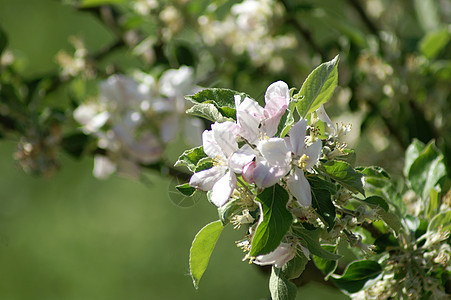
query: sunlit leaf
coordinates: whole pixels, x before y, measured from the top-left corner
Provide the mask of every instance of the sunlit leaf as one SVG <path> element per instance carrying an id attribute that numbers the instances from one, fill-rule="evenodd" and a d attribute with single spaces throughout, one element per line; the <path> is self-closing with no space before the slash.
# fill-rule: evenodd
<path id="1" fill-rule="evenodd" d="M 199 147 L 194 148 L 184 151 L 180 156 L 175 164 L 175 166 L 186 166 L 191 172 L 195 172 L 196 167 L 199 161 L 203 158 L 207 157 L 208 156 L 204 153 L 202 145 Z"/>
<path id="2" fill-rule="evenodd" d="M 294 300 L 296 297 L 297 289 L 295 285 L 284 277 L 281 273 L 282 273 L 280 269 L 273 267 L 272 270 L 269 283 L 269 287 L 271 295 L 271 300 Z"/>
<path id="3" fill-rule="evenodd" d="M 190 257 L 189 261 L 191 278 L 192 277 L 194 286 L 197 288 L 200 280 L 206 269 L 208 265 L 211 255 L 219 237 L 224 227 L 222 225 L 220 220 L 208 224 L 201 229 L 196 235 L 191 247 L 190 252 Z"/>
<path id="4" fill-rule="evenodd" d="M 355 293 L 362 289 L 367 281 L 376 277 L 382 272 L 382 268 L 377 262 L 368 260 L 362 261 L 356 261 L 350 264 L 347 268 L 342 276 L 338 277 L 332 277 L 332 281 L 341 289 L 345 290 L 350 293 Z"/>

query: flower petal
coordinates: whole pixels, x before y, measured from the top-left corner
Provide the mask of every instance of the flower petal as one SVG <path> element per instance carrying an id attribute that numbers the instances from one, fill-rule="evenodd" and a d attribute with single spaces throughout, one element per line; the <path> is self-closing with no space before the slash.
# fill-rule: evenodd
<path id="1" fill-rule="evenodd" d="M 286 263 L 294 257 L 296 252 L 296 248 L 291 244 L 285 243 L 281 243 L 274 251 L 264 255 L 257 256 L 253 262 L 258 265 L 270 265 L 274 264 L 276 268 L 281 268 Z"/>
<path id="2" fill-rule="evenodd" d="M 317 140 L 307 148 L 304 152 L 309 158 L 307 161 L 306 169 L 310 171 L 313 167 L 318 161 L 321 154 L 322 145 L 322 141 L 321 140 Z"/>
<path id="3" fill-rule="evenodd" d="M 234 151 L 238 150 L 238 144 L 236 138 L 237 127 L 236 123 L 227 121 L 222 123 L 215 123 L 211 126 L 215 141 L 222 151 L 226 157 L 230 157 Z"/>
<path id="4" fill-rule="evenodd" d="M 257 146 L 257 148 L 265 160 L 272 166 L 278 167 L 282 167 L 289 166 L 291 162 L 291 154 L 284 139 L 280 138 L 271 138 L 269 139 L 260 141 Z"/>
<path id="5" fill-rule="evenodd" d="M 280 114 L 281 111 L 285 111 L 288 106 L 290 98 L 288 85 L 282 81 L 278 81 L 271 84 L 267 89 L 265 95 L 265 111 L 269 113 L 269 116 L 281 115 Z"/>
<path id="6" fill-rule="evenodd" d="M 289 177 L 287 181 L 288 187 L 290 191 L 295 197 L 298 201 L 301 206 L 307 207 L 311 206 L 312 198 L 311 193 L 311 189 L 309 183 L 304 175 L 304 171 L 298 168 L 296 168 L 293 175 Z"/>
<path id="7" fill-rule="evenodd" d="M 284 168 L 280 167 L 274 167 L 268 164 L 268 162 L 264 160 L 257 162 L 252 174 L 253 175 L 253 179 L 256 185 L 263 188 L 269 187 L 275 184 L 290 171 L 290 166 Z"/>
<path id="8" fill-rule="evenodd" d="M 292 127 L 289 132 L 291 145 L 292 149 L 291 149 L 294 154 L 300 156 L 304 153 L 305 141 L 305 136 L 307 125 L 307 120 L 305 119 L 301 119 L 294 125 Z"/>
<path id="9" fill-rule="evenodd" d="M 244 146 L 236 151 L 230 156 L 228 161 L 230 169 L 235 173 L 239 174 L 243 171 L 243 167 L 254 159 L 255 155 L 255 151 L 248 145 L 244 145 Z"/>
<path id="10" fill-rule="evenodd" d="M 334 135 L 335 135 L 336 131 L 336 129 L 333 123 L 327 114 L 325 110 L 323 105 L 321 105 L 316 111 L 318 117 L 322 122 L 326 123 L 328 127 L 332 130 Z"/>
<path id="11" fill-rule="evenodd" d="M 229 171 L 220 179 L 215 183 L 213 187 L 212 192 L 210 199 L 212 203 L 218 207 L 221 207 L 228 202 L 229 199 L 237 184 L 236 181 L 236 176 L 233 172 Z"/>
<path id="12" fill-rule="evenodd" d="M 189 184 L 193 187 L 201 190 L 206 191 L 212 190 L 213 187 L 216 182 L 223 176 L 227 169 L 226 167 L 212 167 L 212 168 L 201 171 L 193 174 L 191 177 Z"/>
<path id="13" fill-rule="evenodd" d="M 216 141 L 214 137 L 214 134 L 212 130 L 205 130 L 202 134 L 203 147 L 203 151 L 210 157 L 213 158 L 218 158 L 218 157 L 224 160 L 226 160 L 226 158 L 222 150 Z"/>
<path id="14" fill-rule="evenodd" d="M 246 97 L 236 108 L 237 122 L 239 126 L 240 130 L 240 135 L 244 138 L 250 143 L 254 144 L 258 141 L 260 137 L 260 133 L 259 126 L 261 121 L 264 117 L 264 109 L 256 101 Z"/>

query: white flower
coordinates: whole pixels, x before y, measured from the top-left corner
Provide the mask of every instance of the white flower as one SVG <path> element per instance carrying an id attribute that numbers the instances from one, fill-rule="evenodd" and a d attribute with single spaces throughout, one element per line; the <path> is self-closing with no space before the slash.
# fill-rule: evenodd
<path id="1" fill-rule="evenodd" d="M 296 255 L 296 244 L 281 243 L 275 250 L 267 254 L 257 256 L 252 262 L 258 265 L 273 265 L 277 268 L 281 268 Z"/>
<path id="2" fill-rule="evenodd" d="M 295 167 L 294 173 L 287 179 L 288 188 L 302 206 L 307 207 L 311 205 L 311 189 L 309 184 L 304 175 L 304 170 L 309 172 L 318 161 L 321 153 L 322 144 L 321 140 L 317 140 L 308 147 L 305 143 L 305 135 L 307 127 L 307 120 L 302 119 L 294 125 L 290 130 L 290 136 L 289 138 L 291 149 L 293 156 L 293 162 L 299 167 Z"/>
<path id="3" fill-rule="evenodd" d="M 254 155 L 249 147 L 244 147 L 238 150 L 238 145 L 236 138 L 237 125 L 232 122 L 225 122 L 223 123 L 216 123 L 212 125 L 212 130 L 205 130 L 202 136 L 203 142 L 203 149 L 206 154 L 213 159 L 213 167 L 209 169 L 194 173 L 190 180 L 189 184 L 194 187 L 206 191 L 212 190 L 211 200 L 216 206 L 221 207 L 227 202 L 237 185 L 236 177 L 235 173 L 241 173 L 244 165 L 250 162 L 254 157 Z"/>

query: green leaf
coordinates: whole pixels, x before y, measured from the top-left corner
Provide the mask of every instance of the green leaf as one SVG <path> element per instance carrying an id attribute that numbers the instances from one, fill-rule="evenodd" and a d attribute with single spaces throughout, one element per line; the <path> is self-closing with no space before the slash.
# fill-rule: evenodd
<path id="1" fill-rule="evenodd" d="M 305 229 L 300 227 L 294 227 L 294 231 L 297 236 L 303 240 L 303 245 L 308 248 L 311 253 L 322 258 L 332 260 L 336 260 L 342 257 L 341 256 L 330 252 L 322 248 L 318 238 L 323 231 L 322 229 L 310 230 Z"/>
<path id="2" fill-rule="evenodd" d="M 432 32 L 428 32 L 421 40 L 419 44 L 420 52 L 429 59 L 435 58 L 446 45 L 447 45 L 451 38 L 451 34 L 449 29 L 446 27 Z"/>
<path id="3" fill-rule="evenodd" d="M 427 231 L 428 232 L 430 233 L 434 231 L 438 231 L 441 226 L 441 231 L 447 231 L 451 232 L 451 209 L 447 209 L 449 210 L 440 213 L 435 216 L 431 221 L 428 226 Z"/>
<path id="4" fill-rule="evenodd" d="M 386 233 L 378 237 L 374 242 L 374 246 L 376 246 L 375 252 L 379 254 L 384 252 L 386 251 L 390 251 L 391 248 L 400 246 L 398 241 L 394 236 L 394 235 L 390 233 Z"/>
<path id="5" fill-rule="evenodd" d="M 429 200 L 427 210 L 427 219 L 432 219 L 435 214 L 436 214 L 440 205 L 440 197 L 439 199 L 440 189 L 437 187 L 435 187 L 431 189 L 429 195 Z"/>
<path id="6" fill-rule="evenodd" d="M 336 194 L 337 190 L 337 188 L 335 184 L 329 181 L 324 180 L 319 177 L 314 175 L 312 176 L 308 175 L 307 178 L 311 186 L 313 186 L 318 189 L 321 189 L 326 190 L 331 194 Z"/>
<path id="7" fill-rule="evenodd" d="M 223 122 L 227 120 L 227 118 L 221 114 L 217 107 L 212 103 L 200 103 L 202 104 L 197 104 L 192 107 L 186 111 L 187 114 L 204 118 L 213 122 Z"/>
<path id="8" fill-rule="evenodd" d="M 213 167 L 213 160 L 209 157 L 204 157 L 198 161 L 196 165 L 195 170 L 196 173 Z"/>
<path id="9" fill-rule="evenodd" d="M 338 265 L 338 261 L 336 260 L 331 260 L 327 259 L 317 256 L 313 256 L 313 260 L 317 268 L 321 270 L 325 275 L 325 280 L 328 280 L 329 276 L 335 271 Z M 323 248 L 328 251 L 332 253 L 336 253 L 337 246 L 333 245 L 323 245 Z"/>
<path id="10" fill-rule="evenodd" d="M 382 272 L 382 268 L 377 262 L 368 260 L 362 261 L 356 261 L 350 264 L 347 268 L 342 276 L 338 277 L 332 277 L 332 281 L 341 289 L 345 290 L 350 293 L 354 293 L 360 291 L 368 280 L 375 278 Z"/>
<path id="11" fill-rule="evenodd" d="M 405 154 L 405 159 L 403 173 L 405 177 L 407 177 L 409 173 L 409 171 L 413 163 L 418 157 L 425 148 L 425 144 L 420 141 L 416 139 L 413 140 L 413 141 L 408 147 Z"/>
<path id="12" fill-rule="evenodd" d="M 437 183 L 441 179 L 446 175 L 446 169 L 443 156 L 431 141 L 414 161 L 411 166 L 408 173 L 408 179 L 412 188 L 422 199 L 426 199 L 430 191 Z"/>
<path id="13" fill-rule="evenodd" d="M 228 89 L 218 88 L 208 88 L 202 90 L 194 95 L 189 95 L 185 96 L 186 99 L 193 102 L 193 103 L 198 104 L 204 103 L 208 101 L 210 103 L 215 103 L 219 108 L 224 107 L 235 108 L 235 103 L 234 96 L 239 94 L 242 98 L 245 97 L 250 97 L 244 93 L 242 93 Z"/>
<path id="14" fill-rule="evenodd" d="M 321 168 L 326 174 L 339 183 L 354 193 L 358 193 L 359 192 L 364 195 L 365 191 L 364 192 L 362 180 L 363 174 L 353 169 L 351 165 L 343 161 L 328 161 L 321 164 Z"/>
<path id="15" fill-rule="evenodd" d="M 190 252 L 190 257 L 189 261 L 190 269 L 190 274 L 193 280 L 193 284 L 197 289 L 200 280 L 207 267 L 213 250 L 222 231 L 224 227 L 222 226 L 221 221 L 218 220 L 210 223 L 203 227 L 196 235 L 191 247 Z"/>
<path id="16" fill-rule="evenodd" d="M 326 103 L 332 95 L 338 83 L 338 74 L 337 67 L 339 59 L 338 54 L 334 59 L 319 66 L 309 75 L 303 84 L 300 91 L 294 98 L 303 98 L 297 102 L 297 110 L 300 116 L 304 119 L 309 113 L 313 112 L 321 106 L 319 105 Z"/>
<path id="17" fill-rule="evenodd" d="M 295 285 L 284 277 L 281 273 L 281 270 L 274 267 L 273 266 L 270 278 L 269 287 L 271 295 L 271 300 L 294 300 L 296 297 L 297 289 Z"/>
<path id="18" fill-rule="evenodd" d="M 117 4 L 124 3 L 124 0 L 82 0 L 81 4 L 80 6 L 84 8 L 89 7 L 101 6 L 102 5 Z"/>
<path id="19" fill-rule="evenodd" d="M 383 210 L 388 211 L 389 209 L 389 207 L 387 203 L 382 197 L 378 196 L 371 196 L 369 197 L 368 197 L 363 200 L 362 201 L 369 205 L 381 207 Z"/>
<path id="20" fill-rule="evenodd" d="M 82 133 L 73 133 L 68 135 L 67 135 L 63 138 L 62 142 L 62 146 L 65 151 L 73 157 L 78 159 L 81 158 L 81 157 L 84 152 L 85 146 L 92 140 L 91 137 Z"/>
<path id="21" fill-rule="evenodd" d="M 8 43 L 8 39 L 6 34 L 0 26 L 0 57 L 6 47 Z"/>
<path id="22" fill-rule="evenodd" d="M 189 197 L 193 195 L 196 191 L 196 189 L 190 186 L 189 183 L 185 183 L 185 184 L 178 185 L 177 184 L 176 189 L 184 195 Z"/>
<path id="23" fill-rule="evenodd" d="M 389 226 L 397 233 L 398 233 L 402 225 L 399 217 L 396 215 L 390 212 L 384 210 L 380 210 L 377 212 L 385 223 Z"/>
<path id="24" fill-rule="evenodd" d="M 308 259 L 305 255 L 301 253 L 298 253 L 282 267 L 281 270 L 284 277 L 289 280 L 298 278 L 303 272 L 308 261 Z"/>
<path id="25" fill-rule="evenodd" d="M 428 31 L 435 30 L 440 26 L 440 16 L 438 11 L 437 2 L 436 0 L 414 0 L 413 4 L 416 12 L 419 25 L 421 25 L 422 29 L 426 32 Z"/>
<path id="26" fill-rule="evenodd" d="M 184 152 L 178 159 L 174 166 L 186 166 L 191 172 L 195 172 L 196 167 L 198 162 L 203 158 L 207 157 L 208 156 L 204 153 L 202 145 L 199 147 L 194 148 L 184 151 Z"/>
<path id="27" fill-rule="evenodd" d="M 311 187 L 312 197 L 312 206 L 321 217 L 328 226 L 328 230 L 331 230 L 334 226 L 336 214 L 335 207 L 331 200 L 331 195 L 328 189 L 330 186 L 326 184 L 322 186 L 321 182 L 327 182 L 318 178 L 317 178 L 309 182 Z M 308 175 L 307 179 L 310 179 Z"/>
<path id="28" fill-rule="evenodd" d="M 256 256 L 269 253 L 278 247 L 283 237 L 284 237 L 291 225 L 293 220 L 292 214 L 285 208 L 289 198 L 287 191 L 279 185 L 277 184 L 269 188 L 265 189 L 262 193 L 258 195 L 256 199 L 261 205 L 261 213 L 259 223 L 253 238 L 251 250 L 249 256 Z"/>
<path id="29" fill-rule="evenodd" d="M 295 104 L 295 102 L 291 101 L 289 105 L 293 107 L 293 110 L 289 108 L 284 114 L 281 119 L 278 126 L 278 131 L 276 135 L 277 136 L 282 138 L 286 136 L 294 123 L 294 119 L 293 112 Z"/>
<path id="30" fill-rule="evenodd" d="M 236 203 L 240 200 L 239 199 L 235 199 L 237 200 L 230 201 L 221 207 L 218 207 L 218 214 L 223 226 L 227 225 L 230 221 L 231 217 L 232 216 L 236 213 L 242 210 L 242 206 Z"/>

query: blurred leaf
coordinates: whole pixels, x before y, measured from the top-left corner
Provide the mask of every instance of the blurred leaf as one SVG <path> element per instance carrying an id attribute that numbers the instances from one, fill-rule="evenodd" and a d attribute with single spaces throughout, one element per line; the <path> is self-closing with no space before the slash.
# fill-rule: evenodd
<path id="1" fill-rule="evenodd" d="M 277 184 L 272 187 L 266 189 L 255 198 L 261 206 L 261 214 L 259 224 L 252 240 L 252 246 L 249 255 L 252 256 L 256 256 L 269 253 L 278 247 L 283 237 L 284 237 L 291 225 L 293 220 L 292 214 L 285 208 L 288 201 L 288 194 L 286 190 Z"/>
<path id="2" fill-rule="evenodd" d="M 321 106 L 319 105 L 326 103 L 332 95 L 338 83 L 338 74 L 337 67 L 339 59 L 338 54 L 334 59 L 319 66 L 309 75 L 303 84 L 299 92 L 295 97 L 296 98 L 300 99 L 297 103 L 297 109 L 300 116 L 304 118 L 310 113 L 313 112 Z"/>
<path id="3" fill-rule="evenodd" d="M 190 269 L 190 274 L 193 280 L 193 284 L 197 289 L 200 280 L 207 267 L 213 250 L 222 231 L 224 227 L 222 226 L 221 221 L 218 220 L 210 223 L 203 227 L 196 235 L 191 247 L 190 252 L 190 257 L 189 261 Z"/>
<path id="4" fill-rule="evenodd" d="M 339 183 L 351 191 L 355 193 L 360 193 L 364 195 L 365 193 L 362 182 L 363 174 L 353 169 L 351 165 L 343 161 L 328 161 L 321 164 L 320 167 L 326 174 Z"/>
<path id="5" fill-rule="evenodd" d="M 394 237 L 394 235 L 390 233 L 387 233 L 380 236 L 374 241 L 373 245 L 376 246 L 375 252 L 379 254 L 390 250 L 390 248 L 396 247 L 400 245 L 399 244 L 398 240 Z"/>
<path id="6" fill-rule="evenodd" d="M 328 280 L 329 276 L 335 271 L 338 265 L 338 261 L 337 260 L 333 260 L 327 259 L 317 256 L 313 256 L 313 260 L 317 268 L 321 270 L 325 275 L 325 280 Z M 336 253 L 337 246 L 333 245 L 323 245 L 323 248 L 328 251 L 332 253 Z"/>
<path id="7" fill-rule="evenodd" d="M 295 279 L 299 277 L 303 272 L 308 261 L 308 258 L 304 255 L 300 253 L 298 253 L 289 261 L 281 268 L 282 273 L 284 277 L 291 280 L 291 279 Z"/>
<path id="8" fill-rule="evenodd" d="M 65 136 L 62 141 L 62 148 L 68 153 L 75 158 L 80 159 L 84 151 L 86 145 L 90 142 L 91 138 L 91 137 L 86 135 L 82 133 L 74 133 Z"/>
<path id="9" fill-rule="evenodd" d="M 341 256 L 330 252 L 322 248 L 322 247 L 319 241 L 319 237 L 323 230 L 321 229 L 309 230 L 299 227 L 294 228 L 294 233 L 301 238 L 303 242 L 302 244 L 307 247 L 312 254 L 326 259 L 332 260 L 336 260 L 342 257 Z"/>
<path id="10" fill-rule="evenodd" d="M 448 43 L 451 38 L 451 34 L 448 28 L 446 27 L 432 32 L 428 32 L 422 39 L 419 44 L 420 49 L 421 53 L 429 59 L 435 58 L 440 52 Z"/>
<path id="11" fill-rule="evenodd" d="M 408 178 L 411 188 L 421 197 L 425 200 L 429 194 L 430 190 L 436 185 L 438 181 L 446 175 L 446 169 L 443 156 L 435 146 L 434 142 L 432 140 L 414 161 L 411 166 L 408 173 Z"/>
<path id="12" fill-rule="evenodd" d="M 442 60 L 438 61 L 434 61 L 431 65 L 430 63 L 430 68 L 431 72 L 435 75 L 435 77 L 441 80 L 450 80 L 451 78 L 451 60 Z"/>
<path id="13" fill-rule="evenodd" d="M 389 207 L 387 203 L 382 197 L 376 196 L 371 196 L 369 197 L 368 197 L 363 200 L 361 200 L 367 204 L 369 204 L 375 206 L 381 207 L 383 210 L 388 211 L 389 209 Z"/>
<path id="14" fill-rule="evenodd" d="M 118 4 L 123 3 L 126 1 L 124 0 L 82 0 L 80 6 L 84 8 L 89 7 L 102 6 L 100 5 Z"/>
<path id="15" fill-rule="evenodd" d="M 6 34 L 0 26 L 0 57 L 6 47 L 8 43 L 8 39 Z"/>
<path id="16" fill-rule="evenodd" d="M 335 207 L 331 200 L 331 194 L 329 190 L 331 188 L 330 183 L 324 185 L 321 183 L 326 181 L 316 178 L 309 182 L 311 187 L 312 199 L 312 206 L 321 217 L 328 225 L 328 230 L 331 230 L 334 226 L 336 214 Z M 334 188 L 336 187 L 332 184 Z M 306 178 L 309 179 L 309 177 Z"/>
<path id="17" fill-rule="evenodd" d="M 425 144 L 420 141 L 416 139 L 414 139 L 410 145 L 408 147 L 405 154 L 405 159 L 403 172 L 405 177 L 408 177 L 408 174 L 411 167 L 413 163 L 424 149 L 425 148 Z"/>
<path id="18" fill-rule="evenodd" d="M 194 148 L 184 151 L 180 156 L 174 166 L 186 166 L 191 172 L 195 172 L 196 167 L 198 162 L 203 158 L 207 157 L 208 156 L 204 153 L 202 145 L 199 147 Z"/>
<path id="19" fill-rule="evenodd" d="M 190 186 L 189 183 L 185 183 L 185 184 L 178 185 L 177 184 L 176 189 L 184 195 L 189 197 L 193 195 L 196 191 L 196 189 Z"/>
<path id="20" fill-rule="evenodd" d="M 440 17 L 438 13 L 438 9 L 435 0 L 414 0 L 414 5 L 419 22 L 425 32 L 438 29 L 440 25 Z"/>
<path id="21" fill-rule="evenodd" d="M 271 300 L 293 300 L 296 298 L 297 288 L 293 283 L 288 280 L 281 274 L 281 270 L 274 267 L 273 266 L 272 270 L 269 283 L 269 287 L 271 295 Z"/>
<path id="22" fill-rule="evenodd" d="M 449 210 L 440 213 L 435 216 L 431 221 L 428 226 L 427 231 L 428 232 L 430 233 L 434 231 L 436 232 L 437 231 L 441 228 L 442 231 L 446 231 L 451 232 L 451 209 L 447 209 Z"/>
<path id="23" fill-rule="evenodd" d="M 438 211 L 440 204 L 440 197 L 439 199 L 440 189 L 437 187 L 433 187 L 430 191 L 429 196 L 429 200 L 427 210 L 427 219 L 432 219 Z"/>
<path id="24" fill-rule="evenodd" d="M 398 233 L 401 228 L 402 225 L 399 217 L 396 215 L 390 212 L 383 210 L 379 210 L 378 213 L 384 222 L 389 226 L 397 233 Z"/>
<path id="25" fill-rule="evenodd" d="M 332 281 L 341 289 L 345 290 L 350 293 L 355 293 L 362 289 L 367 281 L 376 277 L 382 272 L 382 268 L 377 262 L 368 260 L 362 261 L 357 261 L 350 264 L 347 268 L 342 276 L 338 277 L 332 277 Z"/>

